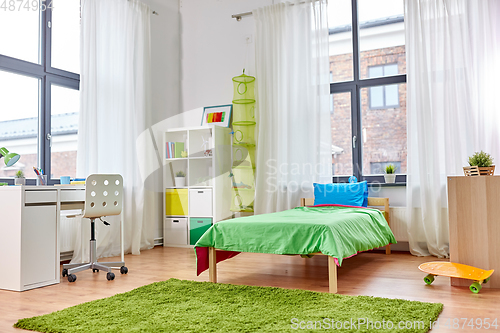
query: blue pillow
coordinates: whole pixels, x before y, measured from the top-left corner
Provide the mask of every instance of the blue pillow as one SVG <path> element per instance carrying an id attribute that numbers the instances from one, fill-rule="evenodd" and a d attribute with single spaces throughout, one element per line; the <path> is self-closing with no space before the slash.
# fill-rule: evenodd
<path id="1" fill-rule="evenodd" d="M 321 184 L 313 183 L 315 200 L 313 205 L 330 204 L 334 204 L 352 206 L 358 206 L 367 207 L 368 199 L 368 190 L 367 181 L 356 183 L 335 183 Z"/>

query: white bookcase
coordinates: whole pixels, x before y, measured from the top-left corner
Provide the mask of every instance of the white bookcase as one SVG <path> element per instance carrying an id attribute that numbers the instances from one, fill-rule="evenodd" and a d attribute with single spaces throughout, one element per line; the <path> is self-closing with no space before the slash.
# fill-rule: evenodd
<path id="1" fill-rule="evenodd" d="M 163 134 L 163 181 L 164 185 L 163 200 L 164 212 L 163 235 L 163 246 L 188 247 L 192 246 L 194 242 L 211 224 L 231 217 L 230 205 L 231 201 L 231 178 L 229 178 L 231 163 L 230 129 L 218 126 L 171 129 Z M 180 142 L 184 144 L 184 149 L 187 153 L 187 157 L 167 158 L 167 142 Z M 175 173 L 182 171 L 186 174 L 185 186 L 176 188 L 175 179 Z M 211 155 L 205 151 L 210 149 Z"/>

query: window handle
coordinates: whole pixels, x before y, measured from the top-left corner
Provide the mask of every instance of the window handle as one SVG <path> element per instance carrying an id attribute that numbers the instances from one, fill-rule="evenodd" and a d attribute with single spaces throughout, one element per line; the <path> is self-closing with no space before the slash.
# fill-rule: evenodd
<path id="1" fill-rule="evenodd" d="M 49 139 L 49 146 L 52 147 L 52 137 L 51 133 L 47 133 L 46 138 L 48 141 Z"/>
<path id="2" fill-rule="evenodd" d="M 353 136 L 352 140 L 352 144 L 354 150 L 356 147 L 356 143 L 357 137 L 355 136 Z"/>

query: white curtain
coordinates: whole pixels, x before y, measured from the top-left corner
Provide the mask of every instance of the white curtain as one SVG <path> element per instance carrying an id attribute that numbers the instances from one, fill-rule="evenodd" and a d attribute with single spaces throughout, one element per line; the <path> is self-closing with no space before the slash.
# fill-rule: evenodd
<path id="1" fill-rule="evenodd" d="M 292 208 L 298 205 L 300 197 L 312 197 L 312 182 L 331 182 L 332 177 L 331 134 L 329 103 L 329 85 L 328 32 L 326 0 L 298 0 L 264 7 L 253 11 L 256 23 L 256 66 L 258 142 L 256 164 L 256 189 L 255 214 L 274 212 Z"/>
<path id="2" fill-rule="evenodd" d="M 477 151 L 483 150 L 493 155 L 498 163 L 500 159 L 499 123 L 500 105 L 497 101 L 500 60 L 499 46 L 500 19 L 500 0 L 407 0 L 405 4 L 407 71 L 408 162 L 407 199 L 410 249 L 413 254 L 422 256 L 431 254 L 440 257 L 448 257 L 449 247 L 447 204 L 447 175 L 463 175 L 462 167 L 467 165 L 467 157 Z"/>
<path id="3" fill-rule="evenodd" d="M 81 34 L 81 79 L 80 83 L 81 99 L 78 139 L 77 174 L 82 178 L 92 173 L 120 173 L 124 180 L 123 212 L 120 216 L 105 218 L 112 225 L 108 227 L 96 222 L 97 234 L 98 257 L 120 254 L 120 218 L 124 223 L 124 244 L 126 253 L 140 254 L 140 249 L 152 248 L 154 244 L 154 232 L 158 206 L 154 193 L 145 189 L 140 170 L 144 163 L 148 163 L 151 157 L 145 155 L 148 150 L 138 137 L 147 128 L 151 113 L 150 102 L 150 22 L 151 12 L 148 6 L 135 0 L 82 0 Z M 89 222 L 83 219 L 73 261 L 88 260 Z"/>

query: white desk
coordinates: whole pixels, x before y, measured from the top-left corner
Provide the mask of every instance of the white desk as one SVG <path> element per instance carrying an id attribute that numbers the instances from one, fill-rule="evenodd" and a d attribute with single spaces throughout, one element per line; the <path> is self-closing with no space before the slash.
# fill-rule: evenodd
<path id="1" fill-rule="evenodd" d="M 61 210 L 70 209 L 83 209 L 85 198 L 85 186 L 0 186 L 0 266 L 3 270 L 0 274 L 0 289 L 4 289 L 16 291 L 22 291 L 59 283 L 60 277 L 59 227 Z"/>

